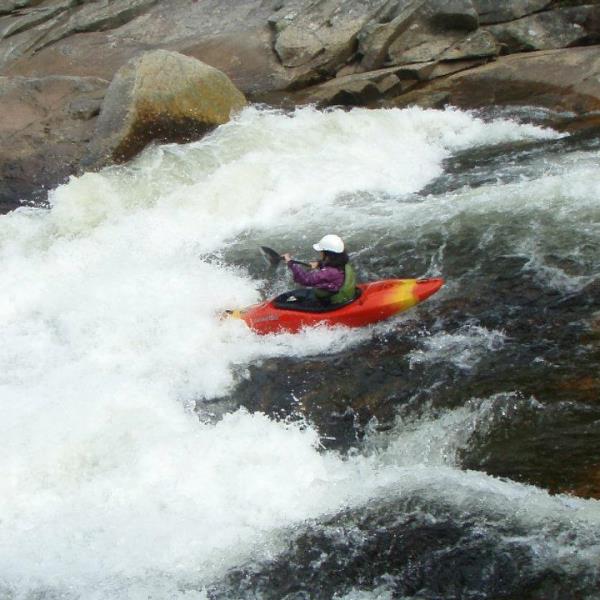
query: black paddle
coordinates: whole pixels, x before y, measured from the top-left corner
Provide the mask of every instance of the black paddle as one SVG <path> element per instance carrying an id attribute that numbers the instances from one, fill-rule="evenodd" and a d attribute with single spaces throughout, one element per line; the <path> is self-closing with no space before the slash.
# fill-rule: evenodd
<path id="1" fill-rule="evenodd" d="M 264 246 L 260 246 L 261 252 L 270 265 L 270 266 L 275 267 L 283 260 L 283 256 L 271 248 Z M 312 266 L 308 263 L 292 259 L 292 261 L 303 266 L 310 267 Z"/>

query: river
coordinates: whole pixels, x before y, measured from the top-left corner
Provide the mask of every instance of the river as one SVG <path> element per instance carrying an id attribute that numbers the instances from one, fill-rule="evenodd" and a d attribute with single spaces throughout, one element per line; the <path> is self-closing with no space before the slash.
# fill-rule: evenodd
<path id="1" fill-rule="evenodd" d="M 149 148 L 132 163 L 82 175 L 50 193 L 48 207 L 24 207 L 0 218 L 0 353 L 0 596 L 9 600 L 233 599 L 237 598 L 362 600 L 399 598 L 600 599 L 600 420 L 600 170 L 600 137 L 588 134 L 566 136 L 544 126 L 535 109 L 480 115 L 453 110 L 297 110 L 291 114 L 252 106 L 199 142 Z M 343 236 L 361 279 L 442 276 L 447 285 L 427 302 L 387 323 L 359 330 L 327 329 L 258 337 L 238 321 L 218 318 L 223 309 L 247 305 L 291 286 L 286 272 L 269 270 L 257 250 L 263 244 L 309 259 L 313 242 L 332 230 Z"/>

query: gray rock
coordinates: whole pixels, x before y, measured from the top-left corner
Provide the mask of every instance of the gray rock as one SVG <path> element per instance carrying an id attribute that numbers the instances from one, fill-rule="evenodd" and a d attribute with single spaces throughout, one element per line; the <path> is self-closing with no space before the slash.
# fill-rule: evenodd
<path id="1" fill-rule="evenodd" d="M 600 6 L 596 5 L 550 11 L 537 14 L 508 23 L 490 26 L 488 29 L 503 47 L 503 53 L 507 54 L 525 51 L 555 49 L 576 45 L 585 40 L 589 35 L 600 36 Z"/>
<path id="2" fill-rule="evenodd" d="M 596 47 L 584 47 L 518 54 L 502 57 L 477 68 L 469 69 L 442 79 L 436 79 L 428 85 L 412 91 L 394 100 L 394 105 L 402 106 L 412 104 L 427 105 L 429 98 L 435 95 L 441 98 L 445 96 L 448 103 L 461 108 L 471 109 L 496 105 L 514 105 L 546 107 L 554 111 L 569 111 L 579 115 L 589 114 L 591 120 L 600 108 L 600 54 Z"/>
<path id="3" fill-rule="evenodd" d="M 305 5 L 305 0 L 294 0 L 296 1 L 284 3 L 283 2 L 274 4 L 275 12 L 268 17 L 267 22 L 269 25 L 275 32 L 277 34 L 284 30 L 298 15 Z"/>
<path id="4" fill-rule="evenodd" d="M 181 53 L 195 58 L 224 72 L 245 95 L 256 97 L 265 92 L 277 91 L 286 89 L 294 79 L 295 70 L 283 68 L 272 47 L 272 32 L 266 25 L 255 29 L 207 36 L 191 44 L 182 45 L 177 49 Z"/>
<path id="5" fill-rule="evenodd" d="M 385 14 L 381 14 L 377 20 L 372 21 L 365 26 L 358 35 L 359 51 L 362 56 L 361 63 L 364 69 L 369 70 L 377 69 L 386 62 L 390 45 L 401 35 L 405 32 L 412 23 L 420 8 L 426 0 L 408 0 L 396 6 L 397 10 L 392 13 L 388 10 Z"/>
<path id="6" fill-rule="evenodd" d="M 79 0 L 56 0 L 43 7 L 28 8 L 21 13 L 8 16 L 0 19 L 0 68 L 21 56 L 30 56 L 42 49 L 62 39 L 81 32 L 106 30 L 119 27 L 145 12 L 148 8 L 157 3 L 157 0 L 104 0 L 83 4 Z"/>
<path id="7" fill-rule="evenodd" d="M 430 0 L 430 7 L 432 11 L 431 20 L 432 24 L 445 30 L 452 29 L 461 29 L 469 31 L 475 30 L 479 25 L 479 17 L 477 11 L 474 6 L 472 0 Z"/>
<path id="8" fill-rule="evenodd" d="M 0 40 L 30 29 L 46 21 L 67 9 L 66 6 L 55 5 L 48 7 L 43 7 L 36 9 L 31 9 L 18 16 L 6 16 L 0 19 Z"/>
<path id="9" fill-rule="evenodd" d="M 273 49 L 273 33 L 266 24 L 275 3 L 262 0 L 203 0 L 196 2 L 176 0 L 163 0 L 153 3 L 138 16 L 119 27 L 105 31 L 94 31 L 71 34 L 48 45 L 48 38 L 40 40 L 40 27 L 48 28 L 46 23 L 24 33 L 26 39 L 21 42 L 20 33 L 0 43 L 0 65 L 5 64 L 4 73 L 25 76 L 36 76 L 50 72 L 82 76 L 97 76 L 111 80 L 118 69 L 129 60 L 143 52 L 157 48 L 173 50 L 196 57 L 222 70 L 247 92 L 258 93 L 284 87 L 297 75 L 295 70 L 283 67 Z M 56 35 L 58 24 L 54 23 L 51 34 Z M 290 0 L 285 3 L 286 9 L 295 3 Z M 307 0 L 297 0 L 306 4 Z"/>
<path id="10" fill-rule="evenodd" d="M 24 30 L 17 33 L 13 32 L 0 41 L 0 70 L 11 62 L 23 56 L 28 56 L 33 54 L 37 48 L 43 47 L 45 38 L 50 30 L 60 22 L 60 15 L 46 19 L 33 28 Z M 4 23 L 5 30 L 10 31 L 10 23 Z M 13 22 L 14 18 L 9 18 Z"/>
<path id="11" fill-rule="evenodd" d="M 342 66 L 355 52 L 358 34 L 366 23 L 387 4 L 385 0 L 318 0 L 309 4 L 295 16 L 287 26 L 277 34 L 274 48 L 284 67 L 305 67 L 305 73 L 301 79 L 309 80 L 317 78 L 323 74 L 332 74 Z"/>
<path id="12" fill-rule="evenodd" d="M 209 130 L 228 121 L 233 112 L 241 109 L 246 103 L 244 96 L 231 82 L 225 74 L 195 59 L 164 50 L 153 50 L 130 61 L 117 72 L 106 93 L 90 150 L 84 161 L 85 166 L 96 168 L 110 163 L 127 161 L 152 141 L 171 142 L 184 142 L 199 138 Z"/>
<path id="13" fill-rule="evenodd" d="M 394 95 L 409 88 L 409 84 L 403 84 L 397 74 L 399 67 L 395 67 L 368 72 L 339 77 L 307 89 L 296 95 L 295 102 L 316 104 L 321 106 L 342 105 L 365 105 L 383 97 Z"/>
<path id="14" fill-rule="evenodd" d="M 494 35 L 490 32 L 482 29 L 468 36 L 449 48 L 438 58 L 443 61 L 453 60 L 463 60 L 472 58 L 489 57 L 494 57 L 498 55 L 500 51 L 500 47 Z"/>
<path id="15" fill-rule="evenodd" d="M 396 65 L 426 62 L 437 60 L 445 52 L 464 38 L 464 32 L 460 31 L 451 31 L 441 32 L 434 36 L 431 30 L 426 24 L 420 23 L 415 23 L 407 32 L 399 37 L 388 49 L 388 62 Z"/>
<path id="16" fill-rule="evenodd" d="M 513 0 L 509 1 L 489 0 L 473 0 L 473 3 L 479 15 L 480 24 L 490 24 L 511 21 L 540 11 L 551 5 L 553 0 Z"/>
<path id="17" fill-rule="evenodd" d="M 36 48 L 37 50 L 75 33 L 91 31 L 101 31 L 117 28 L 145 12 L 149 8 L 159 0 L 100 0 L 102 1 L 84 4 L 73 9 L 66 21 L 52 28 L 43 39 L 43 45 Z"/>
<path id="18" fill-rule="evenodd" d="M 449 1 L 427 0 L 411 18 L 411 24 L 406 30 L 402 32 L 388 48 L 387 64 L 407 64 L 424 62 L 436 60 L 450 48 L 465 38 L 465 31 L 477 29 L 478 17 L 471 0 L 461 1 L 447 0 Z"/>
<path id="19" fill-rule="evenodd" d="M 45 199 L 47 189 L 53 188 L 77 171 L 80 159 L 91 137 L 94 127 L 94 116 L 88 113 L 88 120 L 83 120 L 73 107 L 100 103 L 109 82 L 101 79 L 57 76 L 39 78 L 0 77 L 0 103 L 2 107 L 2 118 L 0 122 L 0 212 L 19 206 L 19 200 Z"/>
<path id="20" fill-rule="evenodd" d="M 459 60 L 443 61 L 437 62 L 429 74 L 428 80 L 433 80 L 437 78 L 443 78 L 453 74 L 472 69 L 487 62 L 487 61 L 484 57 L 467 60 Z"/>
<path id="21" fill-rule="evenodd" d="M 76 119 L 89 120 L 99 115 L 101 108 L 103 98 L 95 97 L 97 98 L 84 97 L 86 98 L 77 98 L 70 103 L 68 109 L 71 116 Z"/>
<path id="22" fill-rule="evenodd" d="M 12 12 L 16 9 L 23 8 L 35 3 L 35 0 L 0 0 L 0 14 L 7 14 Z"/>

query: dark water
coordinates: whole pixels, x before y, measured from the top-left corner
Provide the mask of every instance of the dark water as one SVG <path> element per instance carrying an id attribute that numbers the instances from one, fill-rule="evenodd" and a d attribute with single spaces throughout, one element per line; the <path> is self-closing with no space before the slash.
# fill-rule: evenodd
<path id="1" fill-rule="evenodd" d="M 600 140 L 597 131 L 569 138 L 467 150 L 445 161 L 445 173 L 417 195 L 399 199 L 407 204 L 438 203 L 440 218 L 425 220 L 411 230 L 389 228 L 368 251 L 355 254 L 354 261 L 363 279 L 394 277 L 400 273 L 441 275 L 448 283 L 438 295 L 364 343 L 336 354 L 305 359 L 272 359 L 254 367 L 222 406 L 242 406 L 282 418 L 304 418 L 317 427 L 324 447 L 349 455 L 370 451 L 374 437 L 384 445 L 410 431 L 420 419 L 431 420 L 465 407 L 485 414 L 465 433 L 469 441 L 456 450 L 456 468 L 466 474 L 474 471 L 555 493 L 600 499 L 600 207 L 597 163 Z M 210 591 L 210 598 L 498 598 L 525 599 L 600 598 L 600 577 L 597 550 L 600 539 L 598 524 L 578 525 L 557 514 L 527 523 L 513 516 L 523 508 L 508 497 L 499 506 L 474 497 L 464 504 L 456 498 L 452 480 L 439 482 L 433 474 L 426 484 L 319 522 L 294 533 L 286 551 L 269 562 L 237 568 Z M 279 291 L 281 273 L 266 282 L 265 295 Z M 264 277 L 264 266 L 257 260 L 250 268 L 253 274 Z M 462 208 L 452 207 L 454 199 L 462 202 Z M 464 494 L 478 495 L 476 487 Z"/>

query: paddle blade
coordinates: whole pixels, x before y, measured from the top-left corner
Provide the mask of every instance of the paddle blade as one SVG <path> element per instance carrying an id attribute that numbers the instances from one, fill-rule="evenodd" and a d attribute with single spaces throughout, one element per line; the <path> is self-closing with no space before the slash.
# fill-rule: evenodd
<path id="1" fill-rule="evenodd" d="M 260 250 L 263 256 L 269 264 L 274 267 L 278 265 L 282 261 L 282 256 L 277 252 L 271 248 L 264 246 L 260 246 Z"/>

